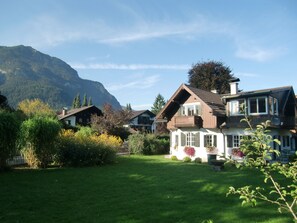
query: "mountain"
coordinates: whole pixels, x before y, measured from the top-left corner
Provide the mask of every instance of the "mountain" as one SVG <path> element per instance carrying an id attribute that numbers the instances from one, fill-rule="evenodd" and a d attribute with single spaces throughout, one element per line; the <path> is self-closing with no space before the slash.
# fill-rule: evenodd
<path id="1" fill-rule="evenodd" d="M 84 94 L 92 98 L 93 104 L 99 107 L 106 103 L 112 104 L 113 108 L 120 109 L 121 107 L 116 98 L 108 92 L 100 82 L 92 81 L 79 78 L 77 71 L 72 68 L 66 63 L 60 59 L 44 54 L 30 47 L 21 45 L 20 46 L 8 47 L 0 46 L 0 92 L 7 97 L 8 101 L 11 106 L 16 107 L 19 102 L 25 99 L 31 99 L 38 98 L 47 103 L 52 107 L 56 109 L 60 109 L 66 106 L 71 106 L 75 96 L 79 93 L 82 101 Z"/>

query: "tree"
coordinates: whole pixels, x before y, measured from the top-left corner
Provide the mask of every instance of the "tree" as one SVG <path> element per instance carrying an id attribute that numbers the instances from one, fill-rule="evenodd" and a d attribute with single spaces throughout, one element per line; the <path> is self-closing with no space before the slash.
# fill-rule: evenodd
<path id="1" fill-rule="evenodd" d="M 192 66 L 188 73 L 189 82 L 190 86 L 198 88 L 204 90 L 208 91 L 215 90 L 220 94 L 228 93 L 230 91 L 229 88 L 229 80 L 233 78 L 234 78 L 229 67 L 225 66 L 222 62 L 212 61 L 208 61 L 210 62 L 200 62 Z"/>
<path id="2" fill-rule="evenodd" d="M 81 103 L 80 94 L 78 93 L 74 99 L 72 104 L 72 108 L 80 108 L 81 107 Z"/>
<path id="3" fill-rule="evenodd" d="M 131 115 L 131 112 L 126 110 L 114 110 L 110 104 L 105 104 L 103 108 L 103 116 L 92 115 L 91 120 L 91 124 L 92 128 L 96 130 L 100 133 L 106 133 L 110 135 L 120 136 L 122 140 L 123 140 L 127 138 L 129 133 L 128 133 L 124 127 L 125 123 L 126 125 L 129 120 Z"/>
<path id="4" fill-rule="evenodd" d="M 154 103 L 152 108 L 151 106 L 151 112 L 155 114 L 155 115 L 159 113 L 166 103 L 163 96 L 159 93 L 156 97 Z"/>
<path id="5" fill-rule="evenodd" d="M 18 109 L 22 111 L 27 117 L 40 116 L 46 116 L 55 117 L 56 115 L 54 111 L 55 110 L 52 110 L 50 106 L 39 99 L 33 99 L 31 100 L 27 99 L 22 101 L 21 101 L 18 106 Z"/>
<path id="6" fill-rule="evenodd" d="M 35 117 L 29 119 L 23 122 L 21 126 L 21 137 L 22 153 L 24 154 L 25 158 L 28 162 L 28 164 L 34 167 L 40 167 L 44 168 L 48 166 L 52 159 L 55 152 L 55 147 L 56 149 L 55 143 L 61 129 L 59 121 L 50 117 L 35 116 Z"/>
<path id="7" fill-rule="evenodd" d="M 250 131 L 250 135 L 243 138 L 240 148 L 246 156 L 244 163 L 236 163 L 236 166 L 240 168 L 251 168 L 260 170 L 264 177 L 265 187 L 261 186 L 255 186 L 249 185 L 238 188 L 230 187 L 227 195 L 234 194 L 238 194 L 242 200 L 242 205 L 247 204 L 254 206 L 257 204 L 257 200 L 261 200 L 267 202 L 277 205 L 279 212 L 286 211 L 292 215 L 293 219 L 297 222 L 297 162 L 296 160 L 288 164 L 282 164 L 278 162 L 271 163 L 271 154 L 279 155 L 279 151 L 272 148 L 271 146 L 273 143 L 280 144 L 278 140 L 271 137 L 268 130 L 269 122 L 263 123 L 261 125 L 257 125 L 255 130 L 251 125 L 247 117 L 243 121 L 247 122 L 249 126 L 248 131 Z"/>
<path id="8" fill-rule="evenodd" d="M 82 105 L 82 107 L 84 107 L 88 105 L 87 100 L 87 96 L 88 95 L 84 94 Z"/>
<path id="9" fill-rule="evenodd" d="M 20 125 L 21 123 L 18 118 L 15 112 L 10 112 L 2 110 L 0 110 L 0 162 L 0 170 L 6 168 L 6 160 L 16 154 L 17 148 L 17 141 L 19 130 Z"/>
<path id="10" fill-rule="evenodd" d="M 93 105 L 92 100 L 91 96 L 90 98 L 89 96 L 88 102 L 88 106 L 89 106 Z"/>
<path id="11" fill-rule="evenodd" d="M 130 103 L 127 104 L 125 109 L 128 111 L 132 111 L 132 108 Z"/>

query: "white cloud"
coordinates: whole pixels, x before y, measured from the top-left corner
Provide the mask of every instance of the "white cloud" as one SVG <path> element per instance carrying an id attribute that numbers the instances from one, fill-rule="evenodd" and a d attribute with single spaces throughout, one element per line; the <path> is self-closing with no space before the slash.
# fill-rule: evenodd
<path id="1" fill-rule="evenodd" d="M 160 79 L 160 76 L 158 75 L 154 75 L 150 76 L 143 76 L 143 77 L 133 81 L 127 83 L 115 84 L 108 86 L 105 87 L 109 90 L 107 91 L 117 91 L 125 89 L 146 89 L 151 87 L 158 83 Z"/>
<path id="2" fill-rule="evenodd" d="M 265 49 L 261 47 L 251 46 L 247 46 L 249 47 L 238 47 L 237 51 L 236 52 L 236 56 L 240 58 L 256 61 L 261 62 L 263 62 L 276 58 L 284 53 L 285 50 L 283 48 Z"/>
<path id="3" fill-rule="evenodd" d="M 258 77 L 259 75 L 255 73 L 241 72 L 237 72 L 235 76 L 238 77 Z"/>
<path id="4" fill-rule="evenodd" d="M 184 64 L 178 65 L 180 64 L 122 64 L 106 63 L 100 64 L 102 63 L 81 64 L 83 63 L 71 63 L 71 66 L 75 69 L 89 69 L 108 70 L 145 70 L 149 69 L 170 70 L 188 70 L 190 67 L 190 65 Z"/>

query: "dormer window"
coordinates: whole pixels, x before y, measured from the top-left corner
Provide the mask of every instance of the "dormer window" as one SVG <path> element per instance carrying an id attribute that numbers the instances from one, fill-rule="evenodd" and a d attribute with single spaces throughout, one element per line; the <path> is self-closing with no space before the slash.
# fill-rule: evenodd
<path id="1" fill-rule="evenodd" d="M 265 97 L 261 97 L 249 98 L 248 101 L 249 114 L 251 115 L 268 114 L 267 101 L 267 97 L 263 96 Z"/>
<path id="2" fill-rule="evenodd" d="M 270 97 L 269 97 L 270 113 L 272 115 L 276 115 L 277 117 L 278 113 L 278 100 L 276 98 Z"/>
<path id="3" fill-rule="evenodd" d="M 233 100 L 229 102 L 229 106 L 230 116 L 233 116 L 244 115 L 245 104 L 245 100 L 243 99 L 239 99 L 237 100 Z"/>

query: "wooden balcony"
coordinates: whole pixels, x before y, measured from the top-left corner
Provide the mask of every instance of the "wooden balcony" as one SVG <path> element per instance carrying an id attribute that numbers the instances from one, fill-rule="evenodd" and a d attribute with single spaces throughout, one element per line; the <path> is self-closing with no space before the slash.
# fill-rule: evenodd
<path id="1" fill-rule="evenodd" d="M 175 128 L 188 127 L 196 127 L 201 128 L 203 123 L 202 118 L 199 116 L 177 116 L 175 117 L 174 118 L 174 122 L 173 124 Z"/>

